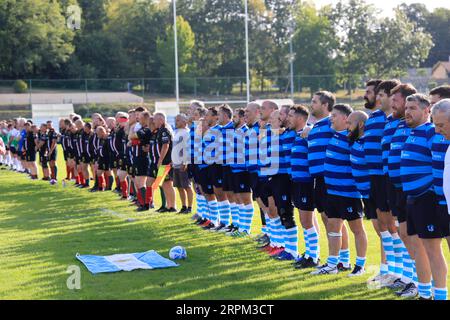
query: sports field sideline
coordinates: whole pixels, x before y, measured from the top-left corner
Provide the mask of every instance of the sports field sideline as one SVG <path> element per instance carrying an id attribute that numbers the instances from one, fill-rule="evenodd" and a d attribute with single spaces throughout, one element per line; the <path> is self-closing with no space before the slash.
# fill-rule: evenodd
<path id="1" fill-rule="evenodd" d="M 191 224 L 188 216 L 173 214 L 160 214 L 152 211 L 144 213 L 135 212 L 128 202 L 119 201 L 114 193 L 107 192 L 94 194 L 71 187 L 71 182 L 63 189 L 61 182 L 64 173 L 61 169 L 57 187 L 42 181 L 32 182 L 23 174 L 2 170 L 0 176 L 0 260 L 2 264 L 0 271 L 0 299 L 358 299 L 396 299 L 389 289 L 373 290 L 368 289 L 365 281 L 376 274 L 379 268 L 378 241 L 372 227 L 366 222 L 369 241 L 367 272 L 363 277 L 348 278 L 346 272 L 336 275 L 316 277 L 309 275 L 310 270 L 293 270 L 290 263 L 274 261 L 254 248 L 254 242 L 249 239 L 236 239 L 213 233 L 207 233 Z M 169 249 L 176 245 L 182 245 L 187 249 L 188 257 L 178 268 L 159 270 L 143 270 L 111 274 L 91 275 L 75 257 L 75 253 L 104 255 L 145 251 L 154 249 L 167 258 Z M 81 270 L 81 290 L 69 290 L 66 285 L 68 266 L 79 266 Z M 326 240 L 321 237 L 322 259 L 327 255 Z M 260 227 L 260 222 L 256 214 L 252 226 L 255 233 Z M 351 239 L 351 252 L 355 252 Z M 445 258 L 450 259 L 447 249 Z M 60 157 L 59 166 L 64 167 Z M 155 196 L 157 202 L 161 197 Z M 304 243 L 300 236 L 300 244 Z"/>

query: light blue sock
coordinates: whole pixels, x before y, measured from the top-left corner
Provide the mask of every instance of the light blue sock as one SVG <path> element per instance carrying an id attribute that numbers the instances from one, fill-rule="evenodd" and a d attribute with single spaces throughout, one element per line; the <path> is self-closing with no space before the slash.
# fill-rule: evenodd
<path id="1" fill-rule="evenodd" d="M 395 256 L 393 243 L 393 239 L 389 231 L 385 231 L 380 233 L 380 235 L 382 239 L 382 243 L 384 251 L 385 251 L 386 259 L 388 267 L 388 273 L 390 274 L 394 274 L 395 272 Z"/>
<path id="2" fill-rule="evenodd" d="M 418 289 L 419 295 L 420 297 L 428 299 L 432 297 L 432 287 L 431 282 L 427 283 L 420 283 L 419 281 L 418 285 Z"/>
<path id="3" fill-rule="evenodd" d="M 232 222 L 233 226 L 239 227 L 239 205 L 233 202 L 231 203 L 230 204 L 230 208 L 231 212 Z"/>
<path id="4" fill-rule="evenodd" d="M 249 204 L 245 206 L 243 204 L 242 208 L 242 212 L 240 209 L 239 226 L 239 230 L 240 232 L 244 232 L 244 231 L 248 234 L 250 234 L 252 219 L 253 219 L 254 211 L 253 204 Z M 268 231 L 264 232 L 267 233 L 267 232 Z"/>
<path id="5" fill-rule="evenodd" d="M 349 249 L 339 250 L 339 262 L 341 262 L 342 263 L 344 267 L 349 267 L 350 261 L 350 251 Z"/>
<path id="6" fill-rule="evenodd" d="M 225 225 L 229 225 L 231 213 L 230 204 L 228 200 L 223 201 L 218 203 L 220 218 L 220 223 Z"/>
<path id="7" fill-rule="evenodd" d="M 283 231 L 284 227 L 282 226 L 280 217 L 275 217 L 277 218 L 272 219 L 273 233 L 274 241 L 272 241 L 275 247 L 280 247 L 284 246 L 283 233 L 285 232 Z"/>
<path id="8" fill-rule="evenodd" d="M 290 253 L 294 258 L 298 258 L 298 229 L 296 225 L 295 227 L 288 229 L 285 228 L 285 236 L 284 240 L 285 244 L 285 248 L 286 252 Z"/>
<path id="9" fill-rule="evenodd" d="M 309 240 L 309 236 L 306 229 L 303 229 L 303 232 L 305 244 L 305 253 L 304 258 L 307 259 L 310 257 Z"/>
<path id="10" fill-rule="evenodd" d="M 217 225 L 219 212 L 218 204 L 216 200 L 212 201 L 210 201 L 208 202 L 209 212 L 209 216 L 211 221 L 216 225 Z"/>
<path id="11" fill-rule="evenodd" d="M 380 266 L 380 273 L 381 275 L 385 275 L 388 274 L 388 265 L 383 263 L 381 263 Z"/>
<path id="12" fill-rule="evenodd" d="M 394 254 L 395 264 L 394 262 L 395 269 L 394 271 L 396 276 L 400 279 L 403 273 L 403 246 L 404 246 L 402 241 L 397 233 L 393 233 L 392 235 L 393 241 Z"/>
<path id="13" fill-rule="evenodd" d="M 447 288 L 434 288 L 434 300 L 447 300 L 448 292 Z"/>
<path id="14" fill-rule="evenodd" d="M 339 262 L 339 257 L 337 256 L 329 256 L 327 259 L 327 263 L 329 267 L 336 267 Z"/>
<path id="15" fill-rule="evenodd" d="M 365 266 L 366 261 L 366 257 L 356 257 L 356 265 L 362 268 L 366 267 Z"/>
<path id="16" fill-rule="evenodd" d="M 317 263 L 319 256 L 320 250 L 318 233 L 314 225 L 313 227 L 307 230 L 308 244 L 309 249 L 309 253 L 314 262 Z"/>
<path id="17" fill-rule="evenodd" d="M 413 261 L 410 256 L 405 246 L 402 253 L 403 255 L 403 262 L 402 275 L 401 279 L 404 283 L 408 284 L 412 282 L 413 280 Z"/>

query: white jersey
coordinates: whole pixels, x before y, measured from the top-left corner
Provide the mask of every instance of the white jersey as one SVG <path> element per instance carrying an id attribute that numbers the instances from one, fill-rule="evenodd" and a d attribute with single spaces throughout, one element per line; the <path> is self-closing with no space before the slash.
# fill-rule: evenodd
<path id="1" fill-rule="evenodd" d="M 174 135 L 173 140 L 173 144 L 171 157 L 172 163 L 174 168 L 179 168 L 183 164 L 187 164 L 189 160 L 190 148 L 189 140 L 190 138 L 190 132 L 188 128 L 182 128 L 180 129 L 176 129 Z"/>
<path id="2" fill-rule="evenodd" d="M 446 198 L 448 205 L 449 215 L 450 213 L 450 148 L 448 148 L 445 158 L 445 164 L 443 178 L 443 184 L 444 194 Z"/>

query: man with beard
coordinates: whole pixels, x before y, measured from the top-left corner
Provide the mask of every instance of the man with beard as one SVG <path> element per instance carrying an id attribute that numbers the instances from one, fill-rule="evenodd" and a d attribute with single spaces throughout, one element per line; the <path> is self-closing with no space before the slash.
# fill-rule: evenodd
<path id="1" fill-rule="evenodd" d="M 433 288 L 440 291 L 440 299 L 442 299 L 442 291 L 446 290 L 447 266 L 442 252 L 441 239 L 449 235 L 448 213 L 438 209 L 438 203 L 433 184 L 432 160 L 432 144 L 435 137 L 435 126 L 430 121 L 430 101 L 424 94 L 415 94 L 407 97 L 406 101 L 405 118 L 407 125 L 411 128 L 411 132 L 405 143 L 401 154 L 400 173 L 404 193 L 407 197 L 407 233 L 410 238 L 411 245 L 416 263 L 418 279 L 419 300 L 431 300 Z M 434 283 L 432 288 L 431 277 Z"/>
<path id="2" fill-rule="evenodd" d="M 340 252 L 342 247 L 342 227 L 346 219 L 355 237 L 355 243 L 360 265 L 365 257 L 367 246 L 367 238 L 362 221 L 363 214 L 362 201 L 362 197 L 356 186 L 352 173 L 350 154 L 351 149 L 348 134 L 348 118 L 353 111 L 350 106 L 337 104 L 333 108 L 330 121 L 335 132 L 326 149 L 326 157 L 324 165 L 324 171 L 327 194 L 327 199 L 325 211 L 328 219 L 327 225 L 327 229 L 329 240 L 329 255 L 326 264 L 320 267 L 310 274 L 316 275 L 325 274 L 337 274 L 339 271 L 338 265 L 341 256 Z M 349 253 L 344 257 L 344 262 L 349 264 Z M 353 270 L 357 275 L 359 267 Z"/>
<path id="3" fill-rule="evenodd" d="M 391 277 L 391 283 L 384 282 L 388 285 L 392 285 L 397 278 L 394 274 L 395 270 L 395 258 L 393 246 L 393 238 L 392 234 L 395 233 L 395 226 L 389 225 L 391 230 L 387 227 L 391 217 L 386 188 L 387 184 L 387 179 L 383 171 L 382 148 L 381 142 L 387 119 L 387 113 L 390 113 L 391 106 L 389 102 L 383 105 L 377 105 L 376 101 L 378 86 L 383 80 L 369 80 L 366 85 L 366 93 L 364 97 L 366 101 L 365 107 L 371 112 L 364 129 L 365 135 L 364 140 L 365 160 L 369 169 L 370 181 L 370 185 L 369 204 L 373 205 L 376 211 L 376 216 L 369 216 L 370 219 L 378 221 L 374 223 L 378 228 L 382 241 L 383 252 L 385 252 L 388 268 L 388 273 Z M 368 210 L 369 213 L 373 210 Z"/>
<path id="4" fill-rule="evenodd" d="M 233 184 L 233 189 L 238 207 L 238 214 L 236 220 L 238 222 L 238 226 L 233 230 L 227 233 L 234 237 L 239 237 L 246 236 L 250 234 L 251 225 L 254 212 L 252 198 L 251 189 L 250 174 L 246 169 L 245 160 L 246 152 L 248 145 L 248 138 L 246 134 L 249 129 L 245 121 L 245 109 L 238 109 L 234 111 L 233 121 L 235 126 L 233 158 L 233 163 L 230 165 Z M 233 225 L 235 220 L 233 216 Z"/>
<path id="5" fill-rule="evenodd" d="M 389 200 L 392 207 L 392 213 L 397 218 L 399 225 L 399 235 L 407 250 L 403 249 L 403 268 L 401 280 L 407 285 L 403 288 L 395 293 L 401 297 L 413 297 L 417 295 L 416 275 L 414 257 L 414 252 L 407 234 L 407 230 L 406 196 L 404 193 L 402 183 L 400 176 L 400 162 L 402 150 L 404 149 L 404 144 L 410 133 L 410 129 L 406 123 L 405 118 L 405 114 L 406 98 L 410 95 L 416 93 L 416 89 L 410 84 L 400 84 L 391 90 L 392 107 L 393 111 L 392 115 L 394 119 L 400 119 L 392 136 L 388 157 L 388 168 L 389 180 L 394 189 L 389 191 L 395 195 Z M 393 284 L 393 277 L 387 276 L 380 279 L 381 286 Z"/>
<path id="6" fill-rule="evenodd" d="M 355 111 L 348 117 L 347 121 L 349 128 L 349 132 L 348 136 L 351 146 L 351 153 L 350 158 L 351 162 L 352 174 L 356 184 L 356 186 L 362 197 L 364 205 L 364 211 L 367 217 L 367 212 L 373 209 L 371 205 L 368 203 L 370 191 L 370 178 L 369 171 L 365 157 L 364 142 L 364 126 L 368 118 L 367 114 L 361 111 Z M 365 255 L 367 248 L 367 238 L 362 237 L 362 243 L 357 243 L 357 250 L 359 247 L 364 256 L 362 256 L 358 253 L 354 269 L 349 276 L 358 276 L 365 273 Z M 364 230 L 364 226 L 360 226 Z"/>

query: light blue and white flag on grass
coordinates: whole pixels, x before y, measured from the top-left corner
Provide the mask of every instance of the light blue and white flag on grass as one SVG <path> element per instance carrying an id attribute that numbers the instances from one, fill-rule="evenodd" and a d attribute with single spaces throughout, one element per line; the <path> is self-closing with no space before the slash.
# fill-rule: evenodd
<path id="1" fill-rule="evenodd" d="M 83 255 L 76 254 L 76 258 L 82 262 L 87 268 L 93 274 L 123 271 L 130 271 L 138 269 L 154 269 L 174 267 L 180 266 L 171 260 L 165 258 L 160 255 L 154 250 L 149 250 L 151 251 L 140 253 L 122 254 L 118 254 L 107 256 Z"/>

